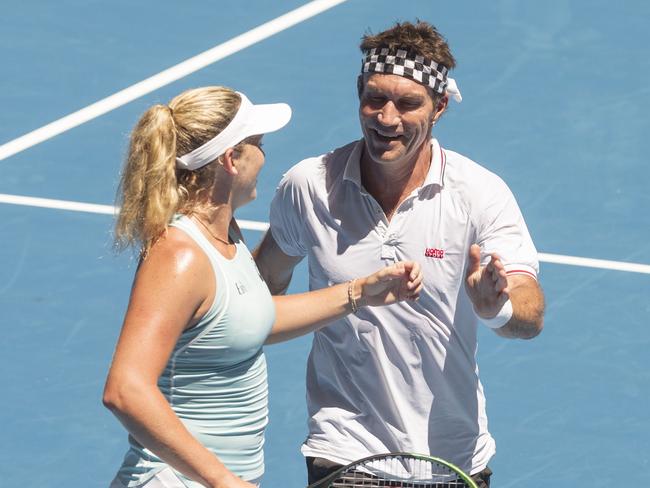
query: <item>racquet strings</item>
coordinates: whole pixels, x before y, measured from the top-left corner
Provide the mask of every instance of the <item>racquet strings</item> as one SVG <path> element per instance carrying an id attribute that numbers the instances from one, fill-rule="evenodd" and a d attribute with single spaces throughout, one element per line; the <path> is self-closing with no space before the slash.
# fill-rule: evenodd
<path id="1" fill-rule="evenodd" d="M 455 473 L 451 468 L 428 459 L 421 459 L 399 455 L 395 455 L 356 464 L 341 473 L 329 486 L 333 488 L 382 488 L 386 487 L 401 488 L 465 488 L 469 485 Z"/>

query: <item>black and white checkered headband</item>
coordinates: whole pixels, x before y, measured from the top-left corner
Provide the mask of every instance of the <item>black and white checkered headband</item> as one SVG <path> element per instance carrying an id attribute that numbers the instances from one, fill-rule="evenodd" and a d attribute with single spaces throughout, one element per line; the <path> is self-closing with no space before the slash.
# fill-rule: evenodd
<path id="1" fill-rule="evenodd" d="M 453 96 L 456 101 L 460 102 L 462 98 L 454 80 L 448 77 L 448 69 L 444 66 L 423 57 L 409 52 L 405 49 L 384 47 L 371 49 L 365 52 L 365 57 L 362 64 L 362 73 L 379 73 L 399 75 L 413 80 L 419 83 L 432 88 L 434 92 L 443 95 L 447 93 Z"/>

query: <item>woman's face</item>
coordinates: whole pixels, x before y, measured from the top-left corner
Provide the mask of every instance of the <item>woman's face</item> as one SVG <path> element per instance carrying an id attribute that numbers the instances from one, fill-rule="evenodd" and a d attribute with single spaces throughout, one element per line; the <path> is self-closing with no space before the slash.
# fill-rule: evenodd
<path id="1" fill-rule="evenodd" d="M 233 190 L 233 206 L 236 208 L 250 202 L 256 198 L 256 192 L 257 178 L 265 160 L 265 154 L 262 148 L 262 135 L 258 135 L 247 138 L 238 145 L 238 153 L 236 157 L 236 163 L 237 175 L 235 179 Z"/>

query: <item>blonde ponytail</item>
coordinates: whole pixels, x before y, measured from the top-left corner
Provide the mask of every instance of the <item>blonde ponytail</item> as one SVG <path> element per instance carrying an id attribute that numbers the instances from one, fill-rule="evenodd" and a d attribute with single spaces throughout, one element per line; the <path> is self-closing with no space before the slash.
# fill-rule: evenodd
<path id="1" fill-rule="evenodd" d="M 176 146 L 176 133 L 170 109 L 162 105 L 156 105 L 147 110 L 138 122 L 131 135 L 130 145 L 120 183 L 121 207 L 115 230 L 117 245 L 119 249 L 140 244 L 145 253 L 153 243 L 164 231 L 177 206 L 179 200 L 175 168 Z"/>

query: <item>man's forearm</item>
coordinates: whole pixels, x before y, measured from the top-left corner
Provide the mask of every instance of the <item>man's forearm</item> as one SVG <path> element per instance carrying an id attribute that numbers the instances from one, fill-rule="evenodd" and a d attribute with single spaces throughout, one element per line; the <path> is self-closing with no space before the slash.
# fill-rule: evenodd
<path id="1" fill-rule="evenodd" d="M 269 289 L 270 293 L 273 295 L 285 295 L 288 288 L 293 274 L 293 268 L 279 271 L 270 269 L 264 267 L 263 260 L 256 261 L 258 264 L 258 268 Z"/>
<path id="2" fill-rule="evenodd" d="M 510 297 L 513 307 L 513 315 L 507 324 L 496 330 L 497 334 L 503 337 L 512 338 L 531 339 L 537 336 L 543 330 L 544 298 L 543 293 L 538 284 L 530 282 L 513 287 L 510 292 Z"/>
<path id="3" fill-rule="evenodd" d="M 302 258 L 290 256 L 286 255 L 279 247 L 275 241 L 270 230 L 266 233 L 258 247 L 252 253 L 261 275 L 267 284 L 272 295 L 280 295 L 286 293 L 292 277 L 294 268 Z"/>

